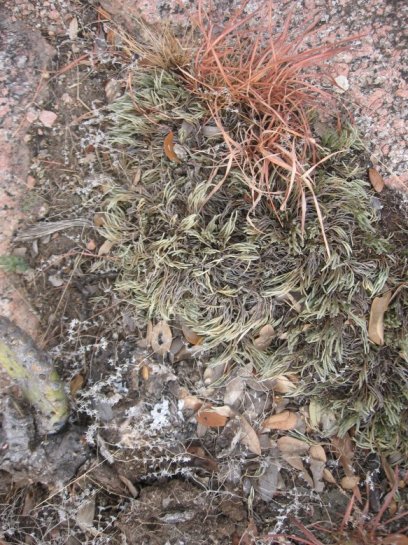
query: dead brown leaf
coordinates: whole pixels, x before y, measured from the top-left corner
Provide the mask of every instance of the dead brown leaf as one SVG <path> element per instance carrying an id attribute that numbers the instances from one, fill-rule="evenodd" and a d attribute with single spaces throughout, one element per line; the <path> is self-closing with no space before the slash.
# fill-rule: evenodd
<path id="1" fill-rule="evenodd" d="M 229 417 L 224 409 L 226 407 L 212 407 L 211 405 L 207 405 L 198 410 L 195 416 L 198 423 L 206 427 L 224 427 L 227 422 Z"/>
<path id="2" fill-rule="evenodd" d="M 147 365 L 143 365 L 140 370 L 140 373 L 143 380 L 146 381 L 149 379 L 150 375 L 150 367 Z"/>
<path id="3" fill-rule="evenodd" d="M 391 488 L 395 485 L 395 473 L 391 466 L 384 455 L 381 455 L 381 460 L 383 469 L 387 478 Z"/>
<path id="4" fill-rule="evenodd" d="M 182 398 L 183 404 L 183 408 L 195 411 L 199 410 L 202 407 L 203 403 L 200 399 L 195 396 L 191 395 L 185 396 L 187 397 Z"/>
<path id="5" fill-rule="evenodd" d="M 74 16 L 71 20 L 68 26 L 68 34 L 71 41 L 75 41 L 77 38 L 79 29 L 78 22 L 77 18 Z"/>
<path id="6" fill-rule="evenodd" d="M 279 449 L 282 453 L 293 454 L 302 454 L 306 453 L 309 449 L 309 445 L 305 442 L 295 438 L 288 436 L 284 436 L 277 439 L 277 444 Z"/>
<path id="7" fill-rule="evenodd" d="M 295 413 L 286 410 L 278 414 L 273 415 L 265 419 L 263 423 L 262 422 L 262 427 L 267 429 L 286 430 L 290 430 L 295 428 L 297 423 L 297 417 Z"/>
<path id="8" fill-rule="evenodd" d="M 257 349 L 262 350 L 267 349 L 270 345 L 272 341 L 275 336 L 275 331 L 272 325 L 268 324 L 263 326 L 259 332 L 258 337 L 254 339 L 254 345 Z"/>
<path id="9" fill-rule="evenodd" d="M 214 458 L 210 457 L 202 447 L 196 446 L 190 446 L 186 448 L 186 452 L 196 459 L 194 460 L 198 466 L 206 469 L 212 472 L 218 472 L 218 464 Z"/>
<path id="10" fill-rule="evenodd" d="M 357 486 L 360 480 L 359 476 L 354 475 L 352 476 L 346 476 L 341 479 L 340 483 L 341 487 L 345 490 L 351 490 L 356 486 Z"/>
<path id="11" fill-rule="evenodd" d="M 320 445 L 312 445 L 309 450 L 310 456 L 314 459 L 320 461 L 325 462 L 327 461 L 327 457 L 324 448 Z"/>
<path id="12" fill-rule="evenodd" d="M 224 404 L 233 406 L 235 404 L 241 401 L 244 393 L 245 387 L 245 381 L 241 376 L 237 376 L 232 379 L 226 386 L 224 396 Z"/>
<path id="13" fill-rule="evenodd" d="M 379 193 L 383 191 L 385 185 L 384 180 L 383 178 L 375 168 L 369 168 L 368 170 L 368 174 L 370 182 L 375 191 Z"/>
<path id="14" fill-rule="evenodd" d="M 329 469 L 325 468 L 323 471 L 323 479 L 332 484 L 337 484 L 337 482 L 333 475 Z"/>
<path id="15" fill-rule="evenodd" d="M 167 322 L 163 321 L 159 321 L 152 329 L 151 341 L 151 345 L 154 352 L 159 355 L 164 356 L 170 349 L 173 339 L 171 330 Z"/>
<path id="16" fill-rule="evenodd" d="M 113 244 L 111 241 L 107 240 L 105 240 L 103 244 L 100 247 L 98 251 L 98 255 L 100 256 L 107 255 L 111 250 L 113 246 Z"/>
<path id="17" fill-rule="evenodd" d="M 325 468 L 325 462 L 315 458 L 311 457 L 310 460 L 310 468 L 313 478 L 313 486 L 317 492 L 322 492 L 324 489 L 323 477 L 323 473 Z"/>
<path id="18" fill-rule="evenodd" d="M 301 457 L 297 454 L 289 454 L 285 452 L 281 452 L 281 459 L 282 459 L 287 462 L 290 466 L 300 471 L 306 471 L 306 470 Z"/>
<path id="19" fill-rule="evenodd" d="M 75 398 L 75 397 L 77 393 L 83 386 L 85 382 L 85 378 L 83 374 L 79 373 L 73 377 L 70 382 L 70 390 L 71 396 Z"/>
<path id="20" fill-rule="evenodd" d="M 185 324 L 183 322 L 181 326 L 182 327 L 182 331 L 185 338 L 188 342 L 189 343 L 195 346 L 196 345 L 201 345 L 204 339 L 203 337 L 198 335 L 190 328 Z"/>
<path id="21" fill-rule="evenodd" d="M 84 501 L 79 507 L 76 515 L 75 520 L 79 527 L 84 531 L 91 530 L 93 526 L 93 521 L 95 516 L 96 504 L 94 497 Z"/>
<path id="22" fill-rule="evenodd" d="M 245 445 L 250 451 L 257 455 L 261 455 L 261 447 L 259 439 L 257 434 L 244 416 L 240 416 L 241 429 L 242 431 L 240 439 L 241 443 Z"/>
<path id="23" fill-rule="evenodd" d="M 296 386 L 295 385 L 288 377 L 284 375 L 281 375 L 276 378 L 273 386 L 273 390 L 281 394 L 290 393 L 296 390 Z"/>
<path id="24" fill-rule="evenodd" d="M 164 140 L 163 146 L 164 152 L 168 159 L 174 162 L 179 163 L 180 161 L 179 157 L 177 155 L 174 150 L 174 133 L 171 131 L 172 132 L 168 133 Z"/>
<path id="25" fill-rule="evenodd" d="M 352 465 L 352 461 L 354 454 L 354 450 L 352 441 L 348 433 L 341 437 L 336 436 L 331 439 L 331 442 L 342 466 L 347 477 L 348 476 L 353 476 L 354 474 Z"/>
<path id="26" fill-rule="evenodd" d="M 368 332 L 368 337 L 376 344 L 381 346 L 384 345 L 384 315 L 388 308 L 388 307 L 392 294 L 390 290 L 383 295 L 379 297 L 374 298 L 372 303 L 369 321 Z"/>

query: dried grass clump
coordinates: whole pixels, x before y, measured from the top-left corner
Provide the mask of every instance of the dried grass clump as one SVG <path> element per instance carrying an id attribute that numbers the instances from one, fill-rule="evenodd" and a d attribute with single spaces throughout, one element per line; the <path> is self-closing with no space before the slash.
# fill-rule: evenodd
<path id="1" fill-rule="evenodd" d="M 311 128 L 311 117 L 316 108 L 322 110 L 334 103 L 332 96 L 316 83 L 327 76 L 319 69 L 325 61 L 342 51 L 356 37 L 343 40 L 333 45 L 305 47 L 304 43 L 316 25 L 312 23 L 301 31 L 291 32 L 292 16 L 290 14 L 278 32 L 274 21 L 271 2 L 262 2 L 259 9 L 245 16 L 248 0 L 243 2 L 222 29 L 210 19 L 207 2 L 199 0 L 196 22 L 201 34 L 201 44 L 195 53 L 193 66 L 181 69 L 191 90 L 204 101 L 223 136 L 228 149 L 223 164 L 227 169 L 238 168 L 250 190 L 254 208 L 264 197 L 275 214 L 285 210 L 292 192 L 296 195 L 303 231 L 307 204 L 306 194 L 312 195 L 323 236 L 325 240 L 324 220 L 314 190 L 313 173 L 317 164 L 323 160 Z M 234 125 L 226 124 L 225 115 L 229 110 L 236 113 Z M 330 256 L 330 248 L 325 239 L 327 252 Z M 218 190 L 224 179 L 210 193 Z"/>
<path id="2" fill-rule="evenodd" d="M 361 146 L 355 133 L 349 130 L 335 138 L 335 131 L 320 143 L 328 156 L 341 146 L 350 146 L 316 171 L 315 193 L 326 221 L 326 234 L 332 253 L 327 257 L 314 207 L 307 206 L 303 232 L 298 220 L 297 195 L 289 195 L 285 213 L 278 220 L 264 199 L 253 209 L 245 177 L 238 167 L 214 176 L 214 164 L 225 151 L 225 143 L 208 130 L 206 108 L 186 88 L 177 74 L 151 68 L 134 71 L 130 90 L 112 106 L 111 142 L 119 145 L 128 162 L 128 179 L 133 179 L 131 168 L 141 173 L 138 185 L 113 184 L 106 198 L 106 223 L 101 232 L 112 244 L 120 265 L 120 278 L 116 287 L 133 306 L 143 324 L 148 319 L 180 319 L 204 340 L 202 351 L 218 363 L 252 364 L 254 369 L 266 376 L 275 376 L 286 372 L 299 373 L 302 379 L 297 395 L 318 396 L 340 415 L 342 433 L 354 426 L 360 429 L 358 440 L 365 445 L 379 445 L 389 451 L 401 449 L 406 434 L 402 427 L 402 417 L 408 403 L 402 386 L 404 378 L 403 331 L 408 325 L 403 310 L 405 296 L 401 291 L 388 312 L 398 322 L 384 347 L 376 347 L 368 340 L 367 325 L 371 298 L 401 281 L 397 273 L 403 269 L 397 257 L 389 259 L 390 243 L 380 237 L 376 225 L 377 217 L 355 153 Z M 164 138 L 170 129 L 183 145 L 184 160 L 180 162 L 170 162 L 163 150 Z M 277 333 L 268 349 L 258 350 L 253 341 L 261 327 L 271 324 Z M 394 272 L 390 277 L 389 262 Z"/>

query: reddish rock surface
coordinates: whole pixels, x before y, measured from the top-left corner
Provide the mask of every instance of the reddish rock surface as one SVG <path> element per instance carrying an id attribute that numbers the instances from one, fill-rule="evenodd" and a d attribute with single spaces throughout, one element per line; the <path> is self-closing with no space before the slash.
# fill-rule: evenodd
<path id="1" fill-rule="evenodd" d="M 0 255 L 10 255 L 10 241 L 14 231 L 23 215 L 19 203 L 21 196 L 30 188 L 31 182 L 28 176 L 30 161 L 28 149 L 24 141 L 25 133 L 29 122 L 26 118 L 28 108 L 45 90 L 42 77 L 53 50 L 38 32 L 20 22 L 11 20 L 10 13 L 0 7 L 0 34 L 1 38 L 0 59 L 0 211 Z M 8 317 L 32 335 L 36 333 L 37 319 L 21 293 L 15 289 L 9 275 L 0 270 L 0 315 Z"/>

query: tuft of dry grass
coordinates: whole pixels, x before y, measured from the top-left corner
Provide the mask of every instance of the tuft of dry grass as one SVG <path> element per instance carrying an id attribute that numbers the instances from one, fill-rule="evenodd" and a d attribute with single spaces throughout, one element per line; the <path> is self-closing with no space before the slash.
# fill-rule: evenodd
<path id="1" fill-rule="evenodd" d="M 313 174 L 316 166 L 328 158 L 320 158 L 319 147 L 312 135 L 311 118 L 314 110 L 334 101 L 331 95 L 317 83 L 327 76 L 320 69 L 323 62 L 343 51 L 356 36 L 344 39 L 336 44 L 305 48 L 303 44 L 316 25 L 311 22 L 297 37 L 291 33 L 292 13 L 286 19 L 280 31 L 276 30 L 271 2 L 264 2 L 259 9 L 246 16 L 247 0 L 242 3 L 223 28 L 211 21 L 205 0 L 199 0 L 195 22 L 201 34 L 201 44 L 196 50 L 192 68 L 180 68 L 191 90 L 205 102 L 227 145 L 228 152 L 222 167 L 226 169 L 226 175 L 214 188 L 208 199 L 220 188 L 231 168 L 239 167 L 251 191 L 253 208 L 265 197 L 271 210 L 279 217 L 285 210 L 292 192 L 296 192 L 303 233 L 304 229 L 307 203 L 306 192 L 311 194 L 328 254 L 330 253 L 319 205 L 314 192 Z M 229 111 L 235 111 L 238 115 L 234 126 L 224 126 Z"/>

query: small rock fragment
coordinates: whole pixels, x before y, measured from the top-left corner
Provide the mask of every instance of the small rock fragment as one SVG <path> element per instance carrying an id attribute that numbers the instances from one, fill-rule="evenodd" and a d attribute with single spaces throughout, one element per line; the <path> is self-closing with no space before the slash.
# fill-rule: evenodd
<path id="1" fill-rule="evenodd" d="M 51 111 L 46 110 L 42 110 L 39 115 L 39 119 L 43 126 L 48 127 L 46 128 L 51 128 L 55 122 L 57 118 L 57 114 Z"/>
<path id="2" fill-rule="evenodd" d="M 348 78 L 344 75 L 340 75 L 335 78 L 335 82 L 338 88 L 339 89 L 335 89 L 339 92 L 344 92 L 348 90 L 350 86 L 349 83 Z"/>
<path id="3" fill-rule="evenodd" d="M 32 189 L 34 188 L 36 184 L 36 180 L 33 176 L 29 175 L 28 177 L 27 175 L 26 185 L 28 189 Z"/>

